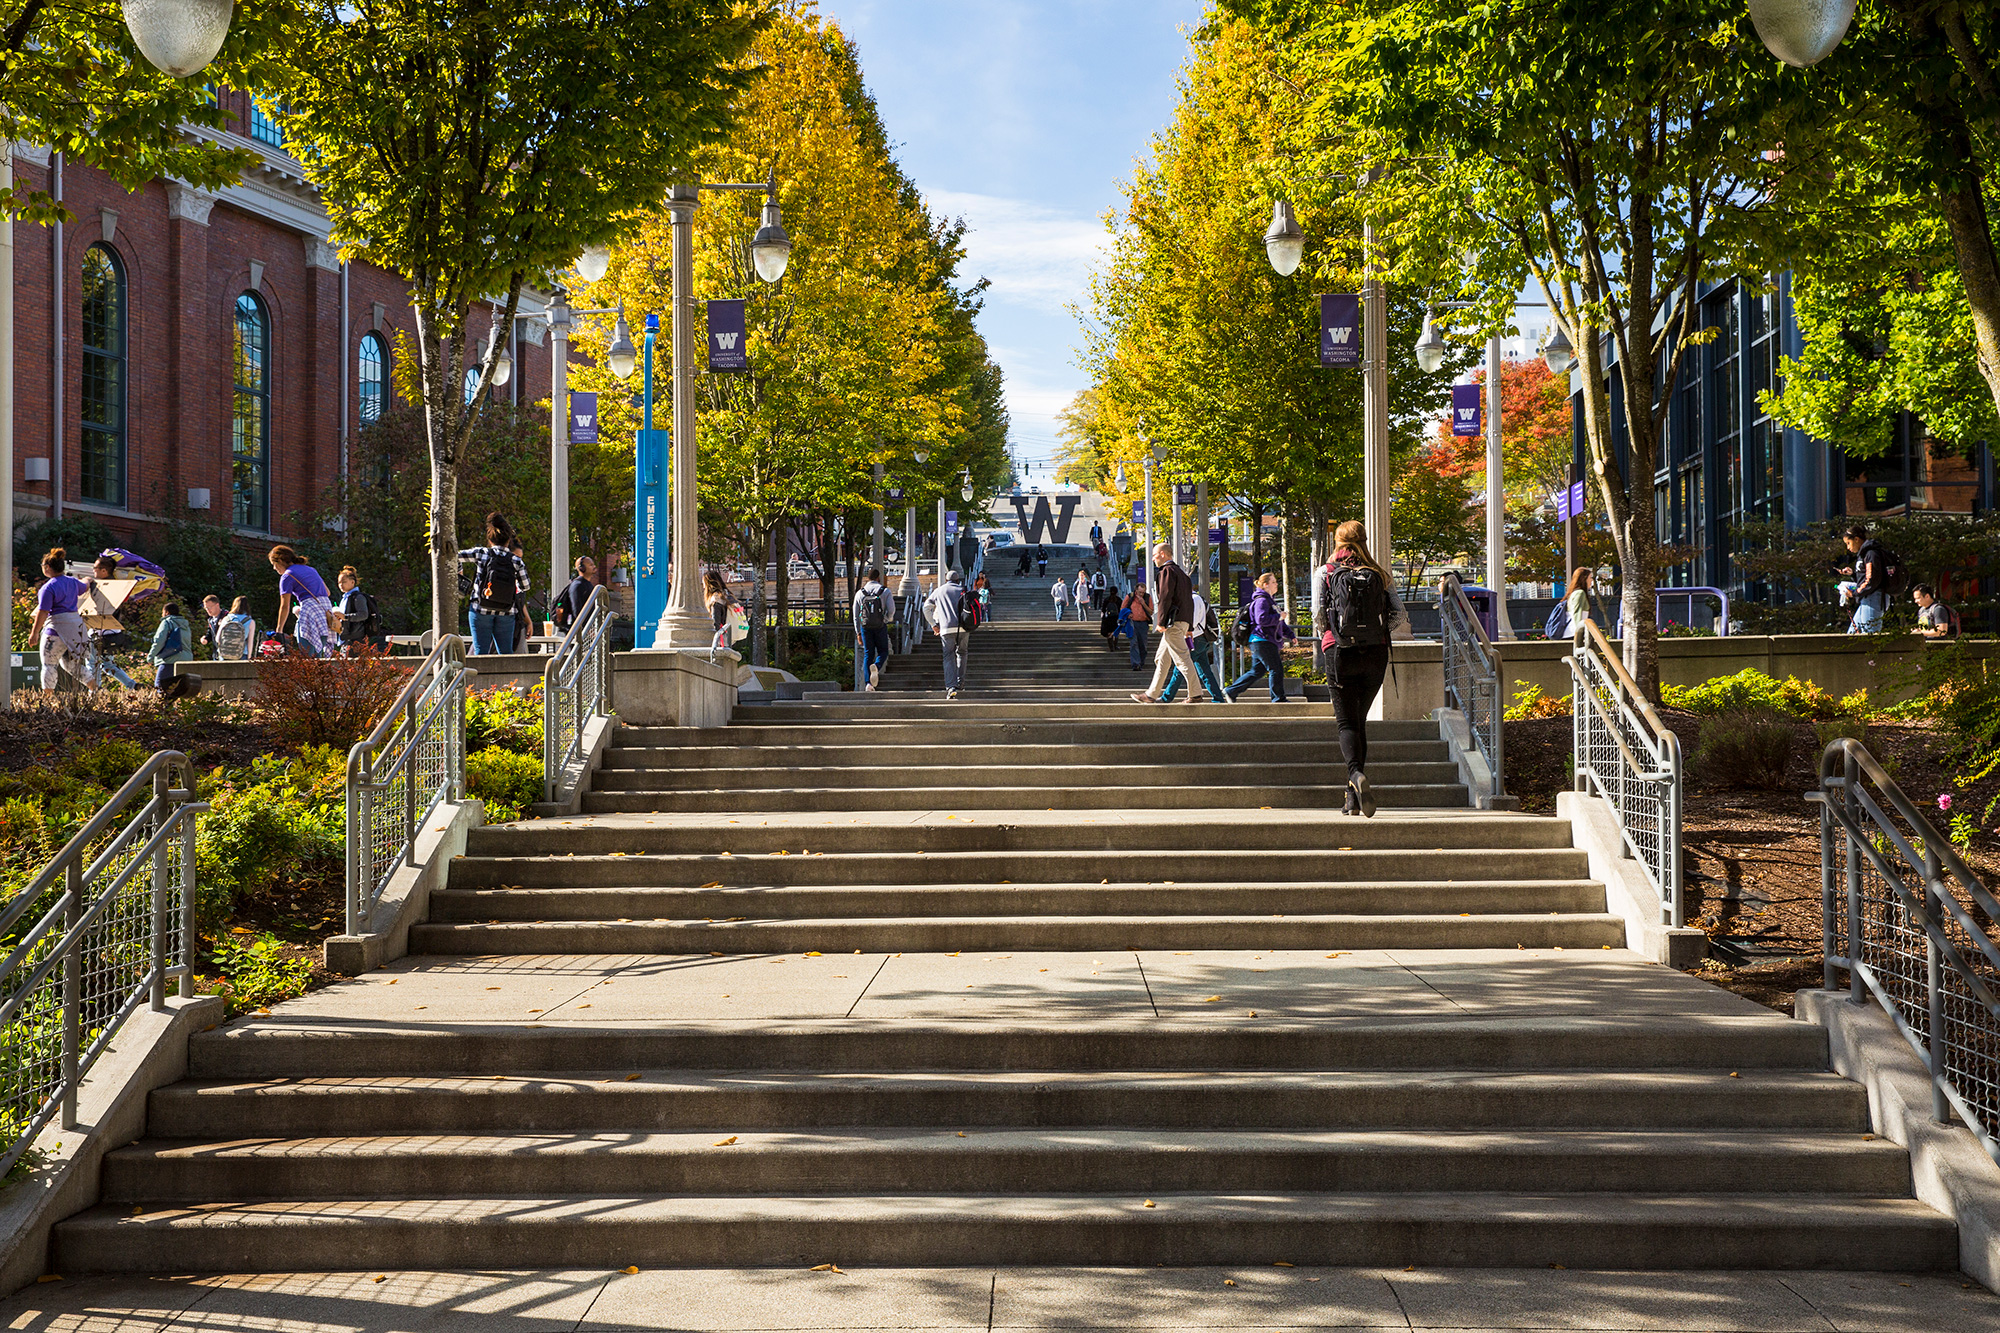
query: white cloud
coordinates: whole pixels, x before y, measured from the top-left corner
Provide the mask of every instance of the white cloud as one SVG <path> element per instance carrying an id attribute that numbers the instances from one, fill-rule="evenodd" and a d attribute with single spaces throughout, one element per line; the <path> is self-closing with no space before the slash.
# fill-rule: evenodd
<path id="1" fill-rule="evenodd" d="M 990 278 L 989 301 L 1017 305 L 1047 313 L 1060 314 L 1084 297 L 1091 272 L 1102 258 L 1108 237 L 1099 219 L 1061 211 L 1025 200 L 967 192 L 933 191 L 927 197 L 933 211 L 946 217 L 963 217 L 969 226 L 964 242 L 968 258 L 961 266 L 962 276 Z"/>

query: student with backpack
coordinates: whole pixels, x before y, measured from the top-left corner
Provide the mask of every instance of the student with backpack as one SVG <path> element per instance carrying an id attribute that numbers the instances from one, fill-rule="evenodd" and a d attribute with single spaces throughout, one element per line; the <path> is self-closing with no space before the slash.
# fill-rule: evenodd
<path id="1" fill-rule="evenodd" d="M 474 655 L 512 653 L 516 645 L 516 615 L 530 587 L 525 560 L 508 549 L 515 536 L 505 517 L 495 510 L 486 516 L 486 545 L 458 551 L 458 559 L 474 561 L 473 590 L 469 616 Z"/>
<path id="2" fill-rule="evenodd" d="M 231 611 L 218 622 L 215 635 L 216 656 L 218 660 L 233 661 L 245 661 L 254 659 L 259 641 L 257 623 L 248 611 L 248 596 L 238 596 L 233 600 Z"/>
<path id="3" fill-rule="evenodd" d="M 1250 650 L 1252 662 L 1245 672 L 1224 690 L 1224 697 L 1231 703 L 1261 676 L 1269 675 L 1270 702 L 1286 703 L 1285 676 L 1282 655 L 1283 645 L 1296 636 L 1286 618 L 1278 597 L 1279 583 L 1277 574 L 1267 571 L 1260 575 L 1246 607 L 1239 613 L 1233 633 Z"/>
<path id="4" fill-rule="evenodd" d="M 1865 525 L 1856 524 L 1846 528 L 1842 543 L 1856 559 L 1852 566 L 1842 568 L 1841 573 L 1854 581 L 1850 595 L 1855 608 L 1847 632 L 1851 634 L 1875 633 L 1881 629 L 1891 595 L 1900 590 L 1903 582 L 1903 568 L 1899 558 L 1878 540 L 1870 537 Z M 1843 584 L 1843 593 L 1849 593 L 1847 585 Z"/>
<path id="5" fill-rule="evenodd" d="M 1344 805 L 1346 813 L 1372 817 L 1378 807 L 1365 773 L 1367 754 L 1366 717 L 1388 670 L 1392 630 L 1407 619 L 1389 575 L 1368 550 L 1366 528 L 1352 519 L 1336 528 L 1333 557 L 1315 579 L 1314 620 L 1327 656 L 1327 674 L 1348 777 Z"/>
<path id="6" fill-rule="evenodd" d="M 1094 610 L 1094 603 L 1091 598 L 1091 588 L 1089 575 L 1085 567 L 1080 565 L 1078 574 L 1071 587 L 1071 600 L 1076 609 L 1075 618 L 1080 621 L 1084 619 L 1086 605 L 1091 606 Z"/>
<path id="7" fill-rule="evenodd" d="M 1051 587 L 1054 611 L 1054 619 L 1060 623 L 1065 617 L 1065 611 L 1069 596 L 1069 584 L 1059 576 Z"/>
<path id="8" fill-rule="evenodd" d="M 976 612 L 964 586 L 962 572 L 953 569 L 945 582 L 937 586 L 926 601 L 926 618 L 938 634 L 941 646 L 946 699 L 956 699 L 963 685 L 967 669 L 970 633 L 976 624 Z"/>
<path id="9" fill-rule="evenodd" d="M 1130 634 L 1130 654 L 1132 670 L 1136 672 L 1142 669 L 1146 652 L 1146 642 L 1152 620 L 1153 602 L 1149 586 L 1151 580 L 1135 580 L 1131 591 L 1124 600 L 1121 623 Z"/>
<path id="10" fill-rule="evenodd" d="M 329 656 L 336 650 L 337 642 L 329 621 L 331 602 L 323 578 L 310 566 L 304 563 L 291 546 L 279 544 L 268 552 L 269 563 L 279 575 L 279 608 L 273 630 L 282 632 L 287 618 L 296 608 L 295 637 L 301 649 L 315 657 Z"/>
<path id="11" fill-rule="evenodd" d="M 1585 634 L 1585 626 L 1590 618 L 1590 602 L 1594 580 L 1594 570 L 1581 566 L 1571 571 L 1564 599 L 1552 607 L 1544 626 L 1544 638 L 1551 640 L 1571 638 L 1580 643 Z"/>
<path id="12" fill-rule="evenodd" d="M 558 630 L 566 632 L 580 615 L 597 586 L 595 581 L 596 564 L 588 555 L 577 558 L 573 566 L 574 576 L 559 595 L 550 612 Z"/>
<path id="13" fill-rule="evenodd" d="M 1912 599 L 1918 609 L 1918 618 L 1914 632 L 1925 639 L 1956 639 L 1961 630 L 1959 618 L 1955 612 L 1938 598 L 1933 587 L 1927 584 L 1915 584 L 1911 590 Z"/>
<path id="14" fill-rule="evenodd" d="M 876 692 L 889 655 L 889 628 L 894 620 L 894 599 L 884 584 L 879 567 L 871 566 L 865 572 L 865 580 L 853 598 L 852 613 L 858 651 L 862 656 L 864 691 Z"/>
<path id="15" fill-rule="evenodd" d="M 156 668 L 155 687 L 165 692 L 173 678 L 175 664 L 194 660 L 192 627 L 184 617 L 179 603 L 169 601 L 148 650 L 148 659 Z"/>
<path id="16" fill-rule="evenodd" d="M 339 637 L 345 654 L 353 657 L 363 647 L 382 648 L 385 644 L 379 607 L 374 599 L 359 588 L 358 574 L 353 566 L 344 566 L 336 578 L 342 595 L 336 611 Z"/>

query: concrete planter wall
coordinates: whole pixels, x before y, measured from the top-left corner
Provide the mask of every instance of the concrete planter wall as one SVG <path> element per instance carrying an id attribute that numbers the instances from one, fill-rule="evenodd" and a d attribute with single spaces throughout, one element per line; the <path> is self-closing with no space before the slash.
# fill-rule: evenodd
<path id="1" fill-rule="evenodd" d="M 475 689 L 490 689 L 502 686 L 524 691 L 541 681 L 550 658 L 545 654 L 506 654 L 471 657 L 467 661 L 474 678 L 470 686 Z M 177 664 L 177 674 L 195 674 L 203 679 L 203 693 L 234 697 L 255 693 L 261 663 L 254 661 L 220 661 L 198 660 Z M 413 656 L 402 660 L 412 668 L 423 659 Z"/>

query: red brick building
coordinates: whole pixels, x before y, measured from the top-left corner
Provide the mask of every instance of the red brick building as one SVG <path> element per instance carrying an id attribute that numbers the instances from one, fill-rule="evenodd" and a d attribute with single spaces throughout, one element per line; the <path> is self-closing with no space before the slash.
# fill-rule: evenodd
<path id="1" fill-rule="evenodd" d="M 62 514 L 89 514 L 120 534 L 137 536 L 151 519 L 190 511 L 230 525 L 246 542 L 293 535 L 322 518 L 328 489 L 344 474 L 351 440 L 389 402 L 397 331 L 415 335 L 405 286 L 398 277 L 366 264 L 342 264 L 328 240 L 328 218 L 274 125 L 240 92 L 221 93 L 231 124 L 224 141 L 257 152 L 262 162 L 239 184 L 214 193 L 163 180 L 130 194 L 110 178 L 26 144 L 14 149 L 15 183 L 55 195 L 76 219 L 65 226 L 15 227 L 15 520 L 22 527 Z M 519 403 L 548 397 L 547 330 L 538 320 L 520 320 L 515 328 L 515 377 L 497 395 Z M 475 312 L 471 333 L 483 343 L 486 325 Z M 523 309 L 542 307 L 524 294 Z"/>

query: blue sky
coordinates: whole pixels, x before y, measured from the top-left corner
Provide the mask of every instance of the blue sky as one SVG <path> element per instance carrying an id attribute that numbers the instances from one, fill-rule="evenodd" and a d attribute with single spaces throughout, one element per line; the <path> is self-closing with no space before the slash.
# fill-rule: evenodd
<path id="1" fill-rule="evenodd" d="M 821 0 L 821 9 L 856 41 L 865 75 L 904 168 L 938 211 L 968 220 L 966 273 L 992 279 L 981 327 L 1005 373 L 1015 452 L 1023 461 L 1048 459 L 1055 445 L 1054 414 L 1087 380 L 1074 364 L 1078 325 L 1065 307 L 1080 302 L 1105 234 L 1100 218 L 1121 201 L 1119 185 L 1171 114 L 1186 47 L 1184 32 L 1202 18 L 1202 0 Z"/>

